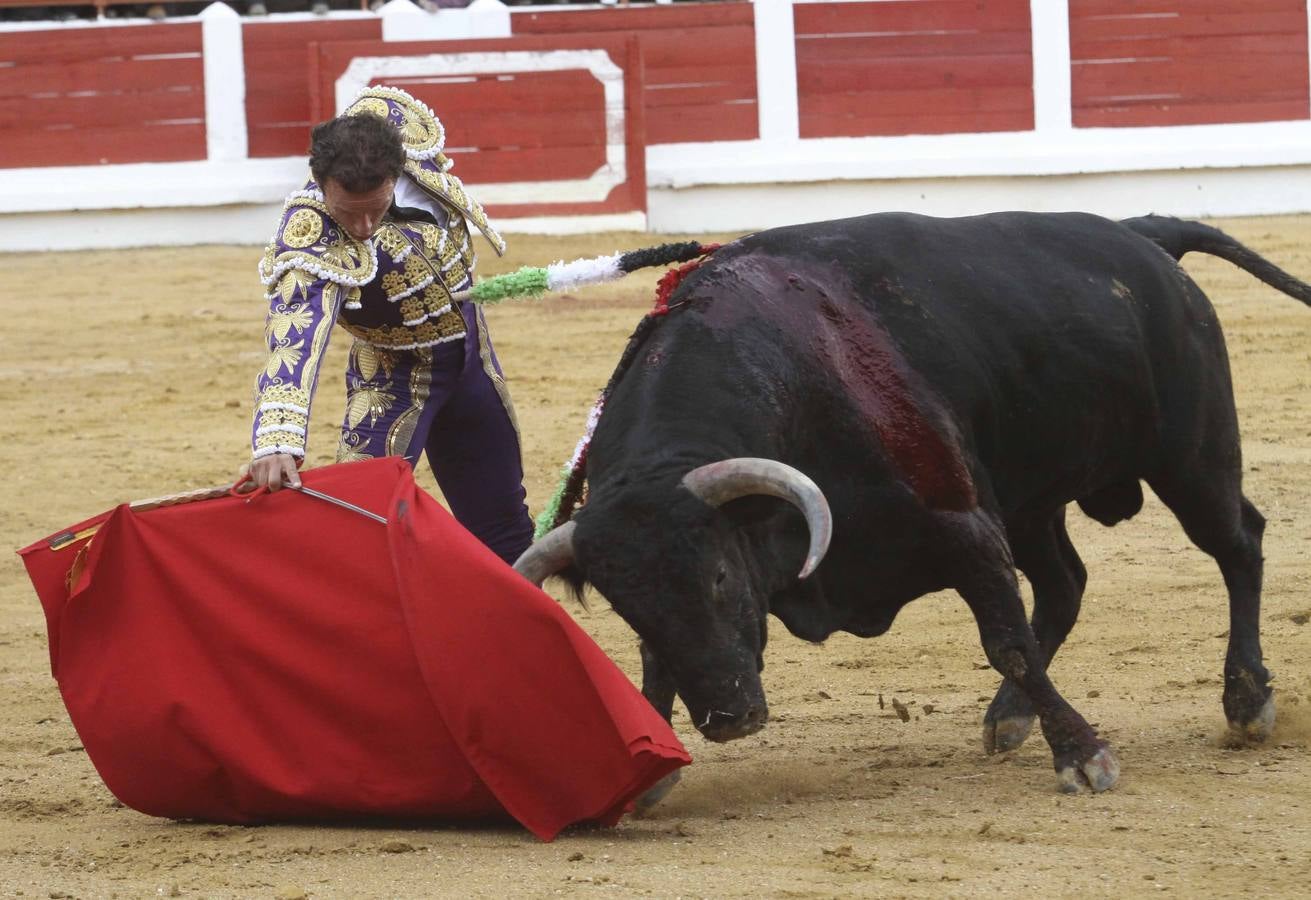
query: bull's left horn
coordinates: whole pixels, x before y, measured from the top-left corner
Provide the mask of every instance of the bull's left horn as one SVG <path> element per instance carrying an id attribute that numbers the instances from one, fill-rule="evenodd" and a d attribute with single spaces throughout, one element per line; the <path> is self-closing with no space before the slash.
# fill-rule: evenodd
<path id="1" fill-rule="evenodd" d="M 574 562 L 574 553 L 572 541 L 575 523 L 570 521 L 552 530 L 531 545 L 515 562 L 513 568 L 530 581 L 540 587 L 545 580 Z"/>
<path id="2" fill-rule="evenodd" d="M 803 512 L 809 529 L 810 541 L 807 557 L 798 577 L 803 579 L 812 574 L 826 554 L 832 534 L 832 517 L 827 501 L 819 487 L 806 475 L 793 467 L 772 459 L 742 457 L 725 460 L 701 466 L 687 473 L 681 483 L 703 502 L 715 507 L 744 496 L 763 494 L 786 500 Z"/>

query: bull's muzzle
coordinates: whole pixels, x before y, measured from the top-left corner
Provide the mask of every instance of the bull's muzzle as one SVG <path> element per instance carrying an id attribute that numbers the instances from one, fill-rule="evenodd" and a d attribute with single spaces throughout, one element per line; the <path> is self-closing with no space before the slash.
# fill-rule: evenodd
<path id="1" fill-rule="evenodd" d="M 711 709 L 697 723 L 698 729 L 706 739 L 717 742 L 724 742 L 748 736 L 762 729 L 768 719 L 768 709 L 763 705 L 750 707 L 746 712 L 738 714 Z"/>

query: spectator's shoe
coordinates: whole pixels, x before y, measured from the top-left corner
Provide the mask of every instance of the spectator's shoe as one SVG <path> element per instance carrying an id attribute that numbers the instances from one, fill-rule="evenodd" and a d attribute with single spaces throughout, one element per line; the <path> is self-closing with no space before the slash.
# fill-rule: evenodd
<path id="1" fill-rule="evenodd" d="M 258 17 L 268 15 L 268 10 L 264 3 L 259 0 L 255 0 L 249 4 L 246 15 Z"/>
<path id="2" fill-rule="evenodd" d="M 327 0 L 315 0 L 311 7 L 311 12 L 315 15 L 321 16 L 326 15 L 330 12 L 330 6 Z"/>
<path id="3" fill-rule="evenodd" d="M 147 18 L 157 21 L 164 20 L 167 16 L 167 12 L 163 4 L 156 3 L 149 6 L 146 11 Z"/>

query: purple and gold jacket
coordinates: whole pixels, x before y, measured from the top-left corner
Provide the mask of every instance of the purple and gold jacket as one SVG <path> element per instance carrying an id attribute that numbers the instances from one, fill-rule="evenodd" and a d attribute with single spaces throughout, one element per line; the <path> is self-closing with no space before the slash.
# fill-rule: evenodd
<path id="1" fill-rule="evenodd" d="M 404 176 L 417 185 L 446 220 L 445 226 L 389 216 L 369 241 L 356 241 L 331 219 L 318 186 L 311 181 L 286 199 L 278 228 L 258 266 L 270 308 L 265 330 L 270 356 L 257 378 L 252 444 L 255 458 L 279 452 L 304 457 L 310 407 L 332 325 L 339 323 L 360 342 L 394 351 L 416 350 L 466 337 L 464 319 L 450 295 L 470 284 L 476 262 L 467 221 L 473 222 L 501 255 L 506 244 L 458 179 L 447 173 L 452 163 L 441 153 L 445 133 L 432 111 L 405 92 L 390 87 L 367 88 L 345 113 L 383 115 L 402 132 L 407 156 Z"/>

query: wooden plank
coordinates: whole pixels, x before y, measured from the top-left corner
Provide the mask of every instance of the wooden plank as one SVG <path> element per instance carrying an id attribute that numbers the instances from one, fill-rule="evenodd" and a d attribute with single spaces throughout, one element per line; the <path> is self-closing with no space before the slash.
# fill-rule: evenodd
<path id="1" fill-rule="evenodd" d="M 305 123 L 267 124 L 257 126 L 248 131 L 248 153 L 251 157 L 260 158 L 295 156 L 308 156 L 310 139 L 310 126 Z"/>
<path id="2" fill-rule="evenodd" d="M 317 41 L 350 40 L 373 40 L 381 38 L 381 20 L 377 18 L 362 19 L 325 19 L 319 20 L 283 22 L 272 19 L 261 21 L 244 20 L 242 30 L 243 44 L 247 53 L 254 51 L 260 55 L 281 52 L 291 49 L 302 52 L 308 43 Z"/>
<path id="3" fill-rule="evenodd" d="M 1307 35 L 1303 33 L 1282 35 L 1215 35 L 1157 38 L 1148 40 L 1126 39 L 1081 42 L 1077 48 L 1072 45 L 1071 52 L 1073 62 L 1077 63 L 1107 59 L 1111 60 L 1163 56 L 1174 58 L 1207 58 L 1220 65 L 1229 57 L 1240 56 L 1291 54 L 1307 55 Z"/>
<path id="4" fill-rule="evenodd" d="M 81 62 L 98 59 L 114 59 L 155 54 L 200 53 L 202 46 L 201 26 L 197 24 L 154 24 L 150 25 L 107 28 L 32 30 L 0 32 L 0 64 L 49 64 Z"/>
<path id="5" fill-rule="evenodd" d="M 850 33 L 855 32 L 918 32 L 948 29 L 984 32 L 1028 29 L 1030 16 L 1028 0 L 890 0 L 890 2 L 801 4 L 794 7 L 794 26 L 797 35 Z"/>
<path id="6" fill-rule="evenodd" d="M 203 122 L 205 115 L 204 96 L 202 91 L 154 91 L 150 92 L 100 93 L 88 96 L 64 96 L 34 100 L 30 98 L 0 97 L 0 130 L 37 131 L 58 127 L 90 128 L 185 119 L 198 119 Z"/>
<path id="7" fill-rule="evenodd" d="M 1021 30 L 999 31 L 986 34 L 975 33 L 917 34 L 816 35 L 798 39 L 796 51 L 798 60 L 842 58 L 849 59 L 862 59 L 870 57 L 890 57 L 1029 54 L 1032 48 L 1032 33 L 1027 29 Z"/>
<path id="8" fill-rule="evenodd" d="M 758 109 L 756 101 L 726 104 L 688 105 L 647 110 L 647 142 L 652 145 L 673 143 L 748 140 L 758 138 Z"/>
<path id="9" fill-rule="evenodd" d="M 1080 46 L 1082 41 L 1161 38 L 1178 36 L 1289 34 L 1306 34 L 1308 16 L 1304 12 L 1236 12 L 1164 17 L 1087 18 L 1070 22 L 1071 47 Z"/>
<path id="10" fill-rule="evenodd" d="M 743 92 L 739 86 L 731 84 L 717 85 L 709 84 L 692 86 L 677 85 L 666 87 L 648 87 L 645 93 L 644 101 L 648 109 L 663 109 L 674 107 L 734 103 L 756 103 L 754 92 L 748 95 Z"/>
<path id="11" fill-rule="evenodd" d="M 750 28 L 725 27 L 699 29 L 690 31 L 658 30 L 643 32 L 641 36 L 645 66 L 648 71 L 669 67 L 682 67 L 712 60 L 715 65 L 730 65 L 755 66 L 754 30 Z"/>
<path id="12" fill-rule="evenodd" d="M 579 111 L 600 113 L 604 104 L 604 88 L 591 72 L 580 69 L 505 74 L 482 74 L 437 82 L 416 79 L 389 77 L 374 80 L 404 89 L 429 105 L 449 130 L 463 127 L 461 121 L 494 112 L 512 112 L 537 108 L 566 112 Z"/>
<path id="13" fill-rule="evenodd" d="M 1193 14 L 1224 13 L 1233 12 L 1237 7 L 1252 13 L 1263 12 L 1292 12 L 1305 10 L 1305 0 L 1068 0 L 1070 20 L 1093 17 L 1160 14 L 1164 13 Z"/>
<path id="14" fill-rule="evenodd" d="M 754 66 L 700 64 L 696 65 L 648 69 L 646 83 L 648 93 L 672 90 L 676 87 L 686 87 L 690 89 L 709 88 L 732 91 L 734 96 L 754 97 L 756 93 L 756 72 Z"/>
<path id="15" fill-rule="evenodd" d="M 888 91 L 860 91 L 809 96 L 802 105 L 803 114 L 811 116 L 875 114 L 879 116 L 917 115 L 927 119 L 940 115 L 954 115 L 968 112 L 1027 111 L 1032 109 L 1032 93 L 1026 88 L 987 88 L 977 89 L 943 90 L 939 89 Z"/>
<path id="16" fill-rule="evenodd" d="M 1008 56 L 869 59 L 859 62 L 849 60 L 813 61 L 804 66 L 798 66 L 798 90 L 803 93 L 820 93 L 878 89 L 893 90 L 926 88 L 1027 87 L 1032 85 L 1031 59 L 1028 55 Z"/>
<path id="17" fill-rule="evenodd" d="M 0 168 L 8 168 L 148 162 L 166 162 L 202 159 L 206 156 L 205 125 L 201 124 L 144 127 L 136 125 L 131 126 L 55 131 L 0 131 Z"/>
<path id="18" fill-rule="evenodd" d="M 1074 107 L 1073 122 L 1076 127 L 1129 127 L 1208 124 L 1223 124 L 1272 121 L 1305 121 L 1311 114 L 1311 108 L 1306 99 L 1236 103 L 1230 102 L 1187 102 L 1088 107 Z"/>
<path id="19" fill-rule="evenodd" d="M 1287 56 L 1264 59 L 1234 58 L 1220 61 L 1198 60 L 1141 60 L 1121 65 L 1077 66 L 1072 72 L 1072 92 L 1076 103 L 1091 103 L 1101 96 L 1125 94 L 1162 94 L 1175 93 L 1191 97 L 1244 99 L 1260 99 L 1266 94 L 1279 94 L 1291 91 L 1304 96 L 1309 89 L 1306 56 Z"/>
<path id="20" fill-rule="evenodd" d="M 203 64 L 200 56 L 183 58 L 137 59 L 121 62 L 96 60 L 78 63 L 38 65 L 34 64 L 0 68 L 0 97 L 32 96 L 34 92 L 57 94 L 91 90 L 102 91 L 140 91 L 159 90 L 168 87 L 184 87 L 203 91 Z"/>
<path id="21" fill-rule="evenodd" d="M 448 132 L 448 146 L 487 148 L 519 147 L 528 148 L 557 147 L 592 147 L 605 144 L 606 130 L 603 111 L 598 106 L 591 109 L 563 112 L 541 107 L 506 111 L 488 112 L 453 123 L 454 133 Z"/>
<path id="22" fill-rule="evenodd" d="M 506 150 L 491 149 L 465 150 L 451 155 L 456 161 L 455 174 L 468 183 L 475 184 L 530 181 L 548 181 L 587 178 L 605 163 L 605 148 L 599 144 L 588 148 L 566 147 L 543 147 Z"/>
<path id="23" fill-rule="evenodd" d="M 922 134 L 975 133 L 1006 131 L 1027 131 L 1033 129 L 1033 116 L 1031 111 L 988 111 L 977 110 L 943 114 L 924 115 L 911 112 L 900 115 L 852 114 L 848 116 L 828 115 L 802 115 L 799 121 L 800 137 L 805 138 L 883 136 Z"/>
<path id="24" fill-rule="evenodd" d="M 567 35 L 579 32 L 594 32 L 663 29 L 688 29 L 739 25 L 754 26 L 754 12 L 749 2 L 726 2 L 711 4 L 655 6 L 549 12 L 521 12 L 512 8 L 511 24 L 514 35 L 541 34 Z"/>

